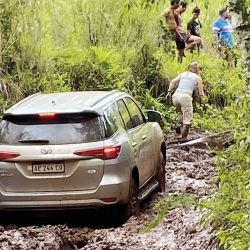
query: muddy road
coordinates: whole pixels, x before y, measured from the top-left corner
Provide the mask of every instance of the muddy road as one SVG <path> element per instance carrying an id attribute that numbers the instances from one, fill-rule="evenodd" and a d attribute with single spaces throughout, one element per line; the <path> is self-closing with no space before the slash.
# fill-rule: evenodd
<path id="1" fill-rule="evenodd" d="M 198 205 L 199 201 L 205 199 L 211 195 L 216 191 L 216 173 L 213 158 L 214 154 L 205 149 L 201 148 L 186 147 L 184 148 L 171 148 L 167 150 L 166 179 L 166 193 L 162 194 L 155 194 L 142 204 L 142 211 L 138 218 L 132 217 L 125 224 L 117 226 L 106 216 L 105 211 L 76 211 L 41 213 L 37 214 L 23 213 L 14 213 L 2 215 L 0 223 L 0 250 L 25 249 L 43 249 L 52 250 L 63 249 L 100 250 L 104 249 L 136 250 L 185 249 L 217 249 L 213 236 L 212 229 L 202 225 L 201 221 L 202 217 L 202 213 Z M 191 135 L 193 140 L 202 135 Z M 156 223 L 159 213 L 163 218 Z M 151 223 L 157 225 L 153 228 Z M 157 203 L 158 210 L 154 207 Z M 170 136 L 167 141 L 171 140 Z"/>

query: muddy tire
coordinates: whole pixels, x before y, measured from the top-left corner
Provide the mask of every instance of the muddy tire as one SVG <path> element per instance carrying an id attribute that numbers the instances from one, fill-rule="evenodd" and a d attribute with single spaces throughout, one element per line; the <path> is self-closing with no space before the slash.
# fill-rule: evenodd
<path id="1" fill-rule="evenodd" d="M 121 217 L 122 221 L 126 221 L 132 216 L 138 216 L 140 212 L 140 205 L 138 197 L 139 193 L 139 188 L 134 178 L 131 178 L 130 182 L 129 191 L 129 200 L 127 204 L 122 206 L 120 209 L 121 209 Z"/>
<path id="2" fill-rule="evenodd" d="M 165 178 L 166 178 L 165 176 L 166 172 L 165 168 L 166 164 L 166 161 L 164 157 L 162 152 L 160 152 L 160 157 L 158 165 L 158 171 L 155 178 L 159 184 L 157 191 L 160 192 L 165 192 L 165 184 L 166 182 Z"/>

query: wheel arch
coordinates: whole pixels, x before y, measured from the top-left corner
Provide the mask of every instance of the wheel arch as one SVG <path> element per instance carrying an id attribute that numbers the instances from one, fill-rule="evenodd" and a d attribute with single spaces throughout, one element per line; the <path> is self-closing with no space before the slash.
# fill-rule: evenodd
<path id="1" fill-rule="evenodd" d="M 138 186 L 139 188 L 139 172 L 137 166 L 134 166 L 132 170 L 132 174 L 131 172 L 132 178 L 135 178 L 133 179 L 137 182 L 136 183 Z"/>
<path id="2" fill-rule="evenodd" d="M 163 156 L 166 162 L 166 145 L 165 141 L 161 143 L 161 147 L 160 150 L 163 155 Z"/>

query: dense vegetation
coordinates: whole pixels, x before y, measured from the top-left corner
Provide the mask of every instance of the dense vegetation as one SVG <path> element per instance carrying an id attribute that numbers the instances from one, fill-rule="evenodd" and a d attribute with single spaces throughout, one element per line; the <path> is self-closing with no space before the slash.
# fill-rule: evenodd
<path id="1" fill-rule="evenodd" d="M 167 31 L 162 26 L 161 13 L 166 6 L 164 1 L 139 0 L 135 1 L 128 0 L 108 1 L 102 0 L 84 1 L 69 0 L 41 1 L 1 1 L 1 37 L 0 47 L 1 55 L 0 59 L 2 71 L 1 76 L 1 110 L 22 98 L 36 92 L 102 89 L 112 89 L 116 88 L 130 92 L 147 108 L 153 107 L 161 110 L 169 122 L 172 115 L 170 107 L 166 108 L 161 101 L 164 95 L 166 82 L 185 69 L 186 65 L 192 60 L 197 60 L 197 55 L 189 55 L 184 64 L 180 65 L 175 61 L 175 46 L 169 38 Z M 229 71 L 224 70 L 225 62 L 204 53 L 198 59 L 204 66 L 203 76 L 211 104 L 222 106 L 230 103 L 235 96 L 243 94 L 243 75 L 239 67 Z M 212 47 L 210 26 L 217 13 L 217 9 L 206 1 L 197 1 L 204 12 L 201 17 L 201 21 L 205 24 L 203 31 L 206 42 L 206 50 L 210 53 L 216 54 Z M 186 21 L 190 16 L 191 8 L 196 5 L 190 2 L 189 12 L 185 15 Z"/>
<path id="2" fill-rule="evenodd" d="M 249 96 L 241 96 L 241 98 L 236 101 L 231 111 L 231 115 L 227 116 L 228 121 L 232 128 L 232 131 L 236 140 L 236 144 L 227 149 L 219 155 L 218 160 L 220 185 L 217 194 L 210 200 L 206 202 L 205 207 L 209 209 L 209 216 L 207 219 L 214 222 L 214 225 L 217 230 L 217 235 L 221 243 L 225 249 L 232 249 L 242 250 L 249 249 L 250 245 L 250 187 L 249 183 L 250 177 L 250 169 L 249 171 L 250 161 L 250 100 Z M 250 10 L 250 2 L 248 1 L 233 1 L 237 6 L 237 11 L 241 11 L 244 16 L 245 24 L 250 23 L 250 18 L 249 14 L 246 14 L 246 9 Z M 246 42 L 245 52 L 246 56 L 249 52 L 249 39 L 247 44 Z M 238 31 L 240 37 L 246 38 L 242 30 Z M 245 30 L 246 33 L 250 31 Z"/>
<path id="3" fill-rule="evenodd" d="M 202 76 L 206 89 L 208 100 L 206 112 L 197 104 L 194 126 L 216 132 L 228 130 L 232 130 L 237 143 L 225 151 L 218 159 L 219 172 L 221 184 L 218 194 L 210 201 L 204 205 L 210 209 L 209 219 L 217 221 L 219 239 L 229 249 L 246 249 L 250 241 L 250 222 L 249 218 L 250 200 L 250 172 L 248 168 L 250 162 L 249 153 L 250 149 L 249 124 L 249 100 L 244 96 L 245 90 L 245 75 L 242 69 L 242 60 L 238 58 L 236 67 L 220 58 L 216 54 L 210 29 L 212 21 L 216 18 L 219 7 L 226 2 L 222 0 L 214 2 L 206 0 L 189 1 L 188 11 L 184 15 L 184 24 L 191 16 L 191 9 L 197 5 L 202 9 L 201 18 L 203 25 L 202 35 L 205 42 L 205 48 L 199 57 L 196 53 L 187 55 L 183 64 L 178 64 L 175 57 L 175 47 L 162 21 L 161 12 L 169 5 L 169 1 L 157 0 L 118 0 L 114 1 L 100 0 L 38 0 L 34 1 L 0 0 L 0 113 L 12 104 L 25 97 L 36 92 L 106 89 L 119 89 L 131 93 L 136 99 L 142 103 L 144 109 L 153 108 L 161 111 L 165 118 L 165 131 L 168 131 L 175 115 L 172 107 L 166 105 L 164 101 L 165 90 L 168 81 L 179 73 L 185 70 L 188 63 L 194 60 L 199 61 L 203 66 Z"/>

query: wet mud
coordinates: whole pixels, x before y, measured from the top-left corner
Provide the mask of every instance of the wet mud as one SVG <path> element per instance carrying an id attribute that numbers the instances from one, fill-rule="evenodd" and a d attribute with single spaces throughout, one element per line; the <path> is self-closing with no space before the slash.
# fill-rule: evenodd
<path id="1" fill-rule="evenodd" d="M 217 190 L 216 177 L 216 169 L 213 158 L 215 154 L 207 149 L 196 147 L 172 147 L 167 150 L 166 179 L 166 193 L 162 194 L 154 194 L 142 204 L 142 210 L 138 218 L 132 217 L 122 225 L 117 226 L 112 220 L 112 216 L 108 217 L 103 210 L 72 210 L 65 212 L 61 211 L 57 211 L 33 213 L 20 213 L 12 212 L 4 215 L 0 214 L 0 250 L 25 249 L 41 249 L 52 250 L 63 249 L 100 250 L 104 249 L 137 250 L 161 250 L 181 249 L 185 250 L 190 249 L 217 249 L 214 239 L 212 228 L 201 224 L 203 213 L 197 204 L 202 200 L 212 195 Z M 183 194 L 192 197 L 196 203 L 188 206 L 179 206 L 169 210 L 159 224 L 147 233 L 142 232 L 147 227 L 157 214 L 154 208 L 155 204 L 166 196 L 178 196 Z M 199 138 L 205 134 L 191 133 L 190 138 L 195 139 Z M 173 141 L 172 134 L 166 138 L 167 143 Z"/>

